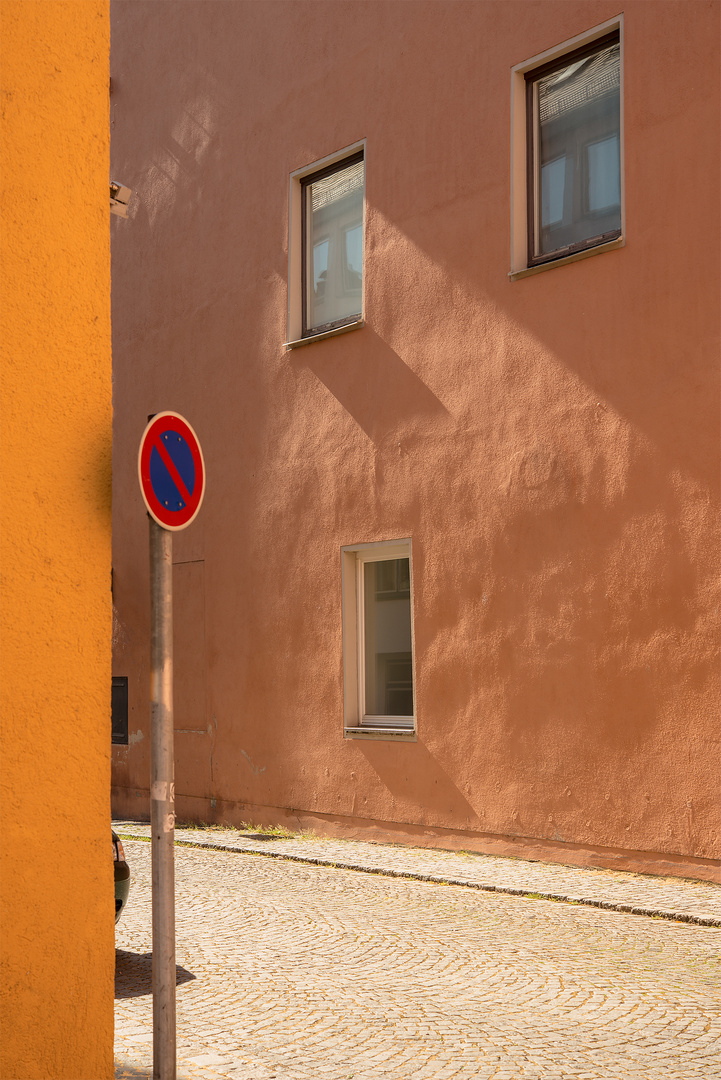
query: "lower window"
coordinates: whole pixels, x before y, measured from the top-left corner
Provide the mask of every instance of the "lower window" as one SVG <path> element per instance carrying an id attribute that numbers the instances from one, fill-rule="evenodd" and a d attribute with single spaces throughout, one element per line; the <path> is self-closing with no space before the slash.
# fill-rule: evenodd
<path id="1" fill-rule="evenodd" d="M 346 730 L 384 730 L 413 731 L 415 726 L 412 615 L 412 589 L 410 540 L 343 548 L 344 689 Z"/>

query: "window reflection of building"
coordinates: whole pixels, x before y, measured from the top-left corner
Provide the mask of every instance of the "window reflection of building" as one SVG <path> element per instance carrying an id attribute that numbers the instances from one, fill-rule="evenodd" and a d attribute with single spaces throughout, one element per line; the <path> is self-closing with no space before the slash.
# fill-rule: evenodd
<path id="1" fill-rule="evenodd" d="M 352 159 L 303 181 L 303 193 L 305 217 L 304 236 L 306 259 L 305 333 L 317 333 L 357 318 L 362 310 L 363 220 L 364 165 L 361 154 Z"/>
<path id="2" fill-rule="evenodd" d="M 360 295 L 362 284 L 362 224 L 357 224 L 343 229 L 343 263 L 344 285 L 346 293 Z"/>
<path id="3" fill-rule="evenodd" d="M 329 239 L 324 239 L 314 244 L 313 249 L 313 275 L 314 291 L 316 303 L 320 303 L 324 299 L 328 265 L 328 259 Z"/>
<path id="4" fill-rule="evenodd" d="M 550 69 L 533 72 L 527 76 L 530 94 L 529 109 L 533 117 L 529 151 L 534 161 L 534 189 L 530 194 L 533 234 L 530 255 L 531 260 L 569 251 L 590 242 L 602 242 L 619 235 L 621 229 L 620 125 L 620 45 L 615 34 L 615 39 L 589 49 L 587 55 L 554 63 Z"/>

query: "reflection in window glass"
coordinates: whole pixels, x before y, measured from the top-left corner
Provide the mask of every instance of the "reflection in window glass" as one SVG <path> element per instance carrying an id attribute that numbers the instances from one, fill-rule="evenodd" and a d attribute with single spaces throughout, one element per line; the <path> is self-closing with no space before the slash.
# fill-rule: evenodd
<path id="1" fill-rule="evenodd" d="M 344 230 L 344 273 L 346 280 L 346 286 L 349 291 L 353 289 L 360 290 L 362 283 L 362 226 L 358 224 Z"/>
<path id="2" fill-rule="evenodd" d="M 536 132 L 532 152 L 534 158 L 537 189 L 534 211 L 534 249 L 530 257 L 539 257 L 583 245 L 585 241 L 621 233 L 620 181 L 620 46 L 616 40 L 603 45 L 588 55 L 556 68 L 534 79 L 532 75 L 527 76 L 533 89 L 533 104 Z"/>
<path id="3" fill-rule="evenodd" d="M 620 205 L 620 168 L 619 139 L 615 135 L 598 142 L 592 143 L 588 146 L 589 206 L 590 211 L 599 211 Z"/>
<path id="4" fill-rule="evenodd" d="M 322 299 L 325 291 L 325 285 L 327 277 L 329 240 L 324 240 L 315 244 L 313 248 L 313 274 L 314 292 L 316 299 Z"/>
<path id="5" fill-rule="evenodd" d="M 362 268 L 362 233 L 364 170 L 364 160 L 357 160 L 349 164 L 342 165 L 332 173 L 304 183 L 304 195 L 306 211 L 306 259 L 312 259 L 311 265 L 307 265 L 307 276 L 314 286 L 306 289 L 306 303 L 305 333 L 347 322 L 361 314 Z"/>
<path id="6" fill-rule="evenodd" d="M 364 639 L 365 669 L 365 716 L 413 716 L 413 695 L 410 592 L 410 561 L 408 558 L 365 563 L 363 567 Z"/>
<path id="7" fill-rule="evenodd" d="M 552 225 L 562 221 L 564 204 L 566 161 L 565 156 L 542 166 L 541 174 L 542 186 L 542 221 L 544 225 Z"/>

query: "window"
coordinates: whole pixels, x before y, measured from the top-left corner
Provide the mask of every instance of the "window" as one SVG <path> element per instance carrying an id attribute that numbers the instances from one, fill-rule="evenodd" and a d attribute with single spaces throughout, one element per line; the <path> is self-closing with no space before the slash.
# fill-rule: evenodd
<path id="1" fill-rule="evenodd" d="M 330 336 L 362 325 L 363 297 L 363 228 L 365 171 L 364 148 L 356 148 L 353 152 L 346 151 L 291 175 L 289 306 L 288 347 L 292 348 L 322 336 Z"/>
<path id="2" fill-rule="evenodd" d="M 412 602 L 410 540 L 343 548 L 345 724 L 346 733 L 413 733 L 415 725 L 412 626 Z"/>
<path id="3" fill-rule="evenodd" d="M 571 257 L 583 257 L 609 244 L 622 245 L 622 160 L 621 31 L 618 19 L 514 69 L 513 142 L 513 252 L 511 276 Z"/>
<path id="4" fill-rule="evenodd" d="M 362 233 L 364 176 L 364 160 L 363 152 L 302 179 L 303 337 L 315 335 L 357 320 L 360 316 L 362 304 L 363 238 Z"/>

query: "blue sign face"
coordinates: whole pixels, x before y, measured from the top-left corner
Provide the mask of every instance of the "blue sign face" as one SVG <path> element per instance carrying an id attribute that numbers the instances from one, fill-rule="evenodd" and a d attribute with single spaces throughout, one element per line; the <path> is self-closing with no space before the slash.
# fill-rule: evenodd
<path id="1" fill-rule="evenodd" d="M 192 496 L 195 485 L 195 465 L 191 449 L 181 434 L 172 428 L 157 434 L 151 451 L 149 464 L 150 478 L 153 491 L 159 503 L 170 511 L 179 511 L 185 508 Z"/>
<path id="2" fill-rule="evenodd" d="M 205 469 L 202 452 L 196 434 L 186 420 L 177 413 L 167 411 L 155 415 L 149 422 L 142 437 L 138 457 L 138 472 L 141 492 L 149 513 L 161 527 L 171 530 L 183 529 L 195 519 L 202 503 L 205 489 Z"/>

